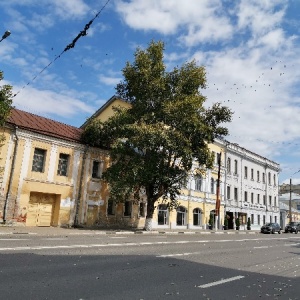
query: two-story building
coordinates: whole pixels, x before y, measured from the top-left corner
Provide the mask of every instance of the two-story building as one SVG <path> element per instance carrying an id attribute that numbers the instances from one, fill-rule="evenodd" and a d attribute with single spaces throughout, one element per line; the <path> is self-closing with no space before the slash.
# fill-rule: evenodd
<path id="1" fill-rule="evenodd" d="M 29 226 L 72 226 L 131 227 L 144 228 L 147 208 L 146 200 L 143 196 L 138 204 L 130 199 L 124 203 L 115 203 L 109 199 L 109 188 L 101 179 L 102 172 L 110 165 L 109 151 L 83 144 L 81 140 L 81 135 L 88 121 L 78 128 L 26 112 L 14 108 L 3 129 L 6 139 L 4 144 L 0 149 L 0 166 L 5 167 L 0 177 L 0 217 L 6 222 L 12 221 Z M 153 220 L 153 228 L 203 229 L 207 227 L 211 215 L 214 219 L 214 226 L 222 228 L 225 217 L 229 219 L 231 228 L 234 228 L 233 220 L 238 217 L 243 225 L 250 216 L 253 230 L 268 221 L 279 221 L 278 194 L 278 164 L 238 146 L 222 140 L 217 140 L 208 147 L 215 153 L 215 163 L 213 168 L 200 173 L 192 170 L 186 187 L 182 188 L 178 208 L 170 211 L 164 203 L 158 203 Z M 113 107 L 118 106 L 128 107 L 129 104 L 113 96 L 92 116 L 104 121 L 114 114 Z"/>

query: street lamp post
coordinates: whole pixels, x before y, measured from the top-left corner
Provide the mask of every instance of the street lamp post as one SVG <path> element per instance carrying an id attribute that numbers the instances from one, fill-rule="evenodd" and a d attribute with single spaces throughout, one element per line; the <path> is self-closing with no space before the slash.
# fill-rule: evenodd
<path id="1" fill-rule="evenodd" d="M 9 30 L 5 31 L 5 32 L 0 40 L 0 42 L 1 42 L 9 36 L 10 36 L 11 32 Z"/>

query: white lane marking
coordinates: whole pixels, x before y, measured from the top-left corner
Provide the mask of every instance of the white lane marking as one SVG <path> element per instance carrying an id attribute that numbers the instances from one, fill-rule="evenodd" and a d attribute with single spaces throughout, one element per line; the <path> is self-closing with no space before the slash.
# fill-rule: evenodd
<path id="1" fill-rule="evenodd" d="M 14 247 L 0 248 L 0 251 L 9 251 L 30 250 L 54 249 L 58 249 L 62 248 L 66 249 L 70 248 L 90 248 L 113 247 L 132 246 L 155 245 L 160 245 L 183 244 L 199 244 L 212 243 L 216 243 L 220 242 L 220 241 L 212 240 L 201 240 L 199 241 L 174 241 L 166 242 L 168 241 L 152 242 L 153 243 L 147 242 L 133 243 L 103 244 L 76 245 L 56 246 L 42 246 L 20 247 Z M 250 242 L 254 240 L 267 240 L 265 239 L 240 239 L 238 240 L 227 240 L 229 242 L 239 242 L 243 241 Z M 225 242 L 226 240 L 220 240 L 222 241 L 221 242 Z M 182 254 L 177 254 L 180 255 L 184 255 Z M 191 255 L 189 254 L 184 254 L 187 255 Z M 159 257 L 163 257 L 165 256 L 161 256 Z M 291 244 L 288 245 L 291 246 Z"/>
<path id="2" fill-rule="evenodd" d="M 48 237 L 50 238 L 43 238 L 40 240 L 48 240 L 55 241 L 58 240 L 56 241 L 64 240 L 68 240 L 68 238 L 54 238 Z"/>
<path id="3" fill-rule="evenodd" d="M 246 276 L 234 276 L 236 277 L 227 278 L 229 279 L 224 279 L 217 281 L 202 285 L 198 286 L 198 288 L 207 288 L 218 285 L 233 281 L 238 280 L 239 280 L 245 277 Z"/>
<path id="4" fill-rule="evenodd" d="M 268 246 L 262 246 L 258 247 L 252 247 L 255 249 L 266 249 L 270 247 Z"/>
<path id="5" fill-rule="evenodd" d="M 29 239 L 8 239 L 0 238 L 0 241 L 20 241 L 31 240 Z"/>
<path id="6" fill-rule="evenodd" d="M 201 252 L 193 252 L 189 253 L 183 253 L 171 254 L 163 255 L 155 256 L 158 258 L 172 257 L 185 256 L 193 255 L 197 254 L 201 254 Z"/>

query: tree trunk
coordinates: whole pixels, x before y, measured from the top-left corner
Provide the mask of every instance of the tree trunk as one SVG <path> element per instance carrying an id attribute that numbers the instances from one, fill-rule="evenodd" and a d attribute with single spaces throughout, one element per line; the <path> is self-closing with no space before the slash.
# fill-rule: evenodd
<path id="1" fill-rule="evenodd" d="M 144 230 L 147 231 L 152 231 L 152 223 L 153 219 L 151 218 L 146 218 L 145 223 L 145 225 Z"/>
<path id="2" fill-rule="evenodd" d="M 147 215 L 146 217 L 144 230 L 149 231 L 153 230 L 152 229 L 152 225 L 154 210 L 155 209 L 154 205 L 155 201 L 152 201 L 154 200 L 148 198 L 147 203 Z"/>

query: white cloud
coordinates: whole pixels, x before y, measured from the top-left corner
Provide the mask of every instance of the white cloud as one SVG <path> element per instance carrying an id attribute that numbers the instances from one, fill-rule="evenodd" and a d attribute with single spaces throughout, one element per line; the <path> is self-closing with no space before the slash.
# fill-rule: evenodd
<path id="1" fill-rule="evenodd" d="M 99 74 L 99 78 L 100 82 L 106 84 L 106 85 L 115 86 L 123 79 L 120 77 L 116 77 L 100 75 Z"/>
<path id="2" fill-rule="evenodd" d="M 232 35 L 233 28 L 230 22 L 229 17 L 225 14 L 220 0 L 209 0 L 197 1 L 191 0 L 179 1 L 167 0 L 163 1 L 157 0 L 152 1 L 142 0 L 134 0 L 130 2 L 118 1 L 116 5 L 117 12 L 122 16 L 127 25 L 135 29 L 144 30 L 153 30 L 165 35 L 170 34 L 177 34 L 182 30 L 186 31 L 179 34 L 178 38 L 188 46 L 193 46 L 202 41 L 214 42 L 220 40 L 224 40 Z"/>
<path id="3" fill-rule="evenodd" d="M 95 111 L 95 107 L 90 106 L 85 103 L 78 98 L 74 97 L 74 93 L 71 95 L 62 92 L 58 93 L 50 90 L 39 90 L 29 86 L 24 89 L 20 87 L 14 87 L 14 91 L 22 91 L 14 99 L 13 105 L 20 109 L 28 111 L 36 114 L 41 115 L 47 116 L 49 114 L 66 118 L 70 118 L 75 115 L 79 113 L 86 113 L 91 114 Z"/>
<path id="4" fill-rule="evenodd" d="M 281 23 L 283 19 L 285 12 L 285 5 L 288 1 L 274 0 L 263 0 L 265 1 L 257 0 L 242 0 L 238 6 L 238 10 L 237 14 L 238 20 L 238 25 L 241 30 L 246 28 L 250 29 L 253 34 L 257 34 L 261 35 L 268 31 L 273 29 Z M 278 11 L 274 12 L 276 8 Z"/>
<path id="5" fill-rule="evenodd" d="M 54 7 L 55 13 L 63 19 L 76 18 L 85 16 L 89 10 L 89 6 L 83 1 L 81 0 L 51 0 L 50 2 Z"/>

